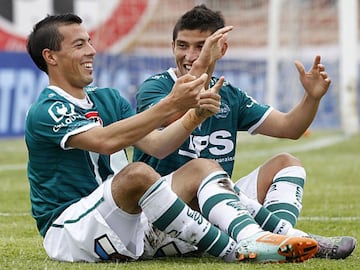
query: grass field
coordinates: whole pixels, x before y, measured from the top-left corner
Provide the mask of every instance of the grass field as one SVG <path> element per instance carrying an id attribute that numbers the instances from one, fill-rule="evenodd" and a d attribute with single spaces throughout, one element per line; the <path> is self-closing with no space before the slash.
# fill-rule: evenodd
<path id="1" fill-rule="evenodd" d="M 360 240 L 360 205 L 359 201 L 360 193 L 360 134 L 352 137 L 346 137 L 338 132 L 312 132 L 309 137 L 304 137 L 297 141 L 264 138 L 259 136 L 241 135 L 234 175 L 234 179 L 252 170 L 267 158 L 276 153 L 286 151 L 294 154 L 301 159 L 307 171 L 307 180 L 303 202 L 303 211 L 297 227 L 309 232 L 328 236 L 333 235 L 351 235 Z M 25 146 L 21 138 L 14 140 L 0 140 L 0 269 L 151 269 L 179 269 L 194 270 L 205 269 L 209 270 L 218 269 L 353 269 L 360 269 L 360 247 L 356 248 L 353 254 L 345 260 L 334 260 L 314 259 L 298 264 L 267 264 L 263 265 L 235 264 L 226 264 L 214 258 L 178 258 L 129 263 L 103 263 L 97 264 L 75 263 L 61 263 L 50 260 L 46 255 L 42 247 L 42 240 L 37 231 L 34 220 L 30 217 L 29 188 L 25 171 L 27 156 Z"/>

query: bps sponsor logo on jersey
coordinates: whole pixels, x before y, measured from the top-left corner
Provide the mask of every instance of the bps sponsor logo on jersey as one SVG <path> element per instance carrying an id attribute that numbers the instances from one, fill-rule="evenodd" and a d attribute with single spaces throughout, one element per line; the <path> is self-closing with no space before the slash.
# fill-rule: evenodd
<path id="1" fill-rule="evenodd" d="M 187 156 L 191 158 L 197 158 L 202 156 L 201 152 L 205 150 L 209 151 L 209 154 L 216 156 L 226 155 L 234 151 L 234 143 L 232 140 L 232 135 L 229 131 L 225 130 L 219 130 L 215 131 L 208 135 L 199 136 L 195 135 L 190 135 L 188 142 L 188 150 L 180 149 L 178 152 L 180 155 Z"/>

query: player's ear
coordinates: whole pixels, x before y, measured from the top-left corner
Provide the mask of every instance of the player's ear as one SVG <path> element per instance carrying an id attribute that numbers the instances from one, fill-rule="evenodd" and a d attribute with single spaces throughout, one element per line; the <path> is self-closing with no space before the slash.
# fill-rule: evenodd
<path id="1" fill-rule="evenodd" d="M 228 44 L 229 43 L 225 42 L 222 47 L 221 54 L 222 52 L 222 56 L 224 56 L 228 48 Z"/>
<path id="2" fill-rule="evenodd" d="M 42 51 L 42 55 L 44 59 L 48 65 L 56 65 L 56 58 L 53 53 L 53 51 L 47 48 Z"/>
<path id="3" fill-rule="evenodd" d="M 172 50 L 174 55 L 175 54 L 174 49 L 175 51 L 175 43 L 173 40 L 171 44 L 172 46 Z"/>

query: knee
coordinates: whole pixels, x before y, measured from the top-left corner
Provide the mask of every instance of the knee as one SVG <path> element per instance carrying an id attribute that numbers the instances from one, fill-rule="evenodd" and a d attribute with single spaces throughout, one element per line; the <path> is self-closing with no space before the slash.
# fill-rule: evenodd
<path id="1" fill-rule="evenodd" d="M 131 200 L 136 200 L 140 198 L 144 194 L 148 188 L 154 184 L 160 177 L 160 176 L 156 171 L 146 164 L 141 162 L 135 162 L 128 165 L 117 174 L 114 178 L 112 184 L 112 188 L 113 196 L 117 198 L 114 200 L 120 200 L 124 199 Z"/>
<path id="2" fill-rule="evenodd" d="M 119 177 L 118 178 L 123 180 L 123 182 L 127 184 L 127 186 L 139 187 L 143 187 L 146 189 L 149 187 L 156 181 L 160 178 L 160 176 L 153 168 L 146 164 L 141 162 L 135 162 L 131 163 L 127 166 L 119 173 Z"/>
<path id="3" fill-rule="evenodd" d="M 288 153 L 280 153 L 274 157 L 274 159 L 280 168 L 283 168 L 291 166 L 302 166 L 300 159 Z"/>
<path id="4" fill-rule="evenodd" d="M 201 158 L 197 158 L 190 161 L 185 164 L 175 172 L 176 178 L 173 178 L 173 182 L 178 183 L 181 188 L 186 190 L 186 193 L 191 194 L 196 194 L 196 193 L 201 182 L 208 176 L 212 173 L 218 171 L 223 171 L 222 167 L 214 160 Z M 180 179 L 178 180 L 174 180 L 175 179 Z"/>
<path id="5" fill-rule="evenodd" d="M 223 170 L 224 170 L 219 163 L 214 160 L 210 159 L 200 158 L 196 158 L 198 159 L 194 159 L 188 162 L 187 165 L 192 167 L 192 171 L 196 174 L 201 178 L 204 178 L 211 173 L 216 171 Z"/>
<path id="6" fill-rule="evenodd" d="M 197 192 L 198 187 L 201 182 L 211 174 L 214 172 L 224 171 L 224 170 L 218 162 L 214 160 L 210 159 L 201 158 L 197 158 L 189 162 L 189 166 L 191 166 L 192 177 L 188 179 L 191 179 L 191 183 L 189 183 L 189 187 L 191 184 Z"/>

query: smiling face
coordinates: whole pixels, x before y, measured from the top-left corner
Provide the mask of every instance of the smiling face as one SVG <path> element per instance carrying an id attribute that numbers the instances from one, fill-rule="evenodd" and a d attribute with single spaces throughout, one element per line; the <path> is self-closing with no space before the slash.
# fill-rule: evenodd
<path id="1" fill-rule="evenodd" d="M 177 68 L 175 72 L 178 77 L 187 74 L 190 70 L 193 63 L 199 56 L 202 48 L 205 42 L 206 38 L 211 35 L 211 31 L 189 30 L 183 30 L 179 31 L 175 40 L 172 45 L 176 63 L 177 64 Z"/>
<path id="2" fill-rule="evenodd" d="M 61 49 L 58 51 L 49 50 L 43 53 L 46 55 L 49 70 L 50 84 L 57 86 L 68 92 L 75 97 L 82 98 L 84 94 L 83 87 L 89 85 L 93 80 L 93 64 L 96 51 L 92 45 L 89 35 L 83 26 L 79 24 L 68 24 L 59 26 L 58 29 L 63 37 L 61 44 Z"/>

